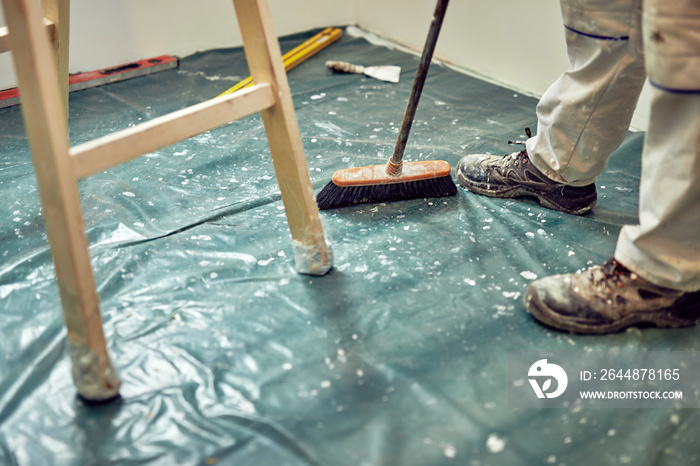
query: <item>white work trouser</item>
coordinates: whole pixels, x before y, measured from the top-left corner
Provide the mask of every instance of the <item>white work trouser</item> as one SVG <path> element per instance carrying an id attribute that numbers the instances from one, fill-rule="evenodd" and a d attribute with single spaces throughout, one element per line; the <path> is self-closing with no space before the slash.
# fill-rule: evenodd
<path id="1" fill-rule="evenodd" d="M 639 209 L 640 225 L 623 227 L 616 246 L 615 258 L 639 275 L 659 285 L 689 291 L 700 290 L 700 0 L 561 0 L 568 49 L 572 70 L 564 73 L 545 93 L 537 107 L 538 125 L 537 135 L 527 141 L 527 150 L 534 165 L 551 178 L 576 186 L 591 184 L 604 169 L 611 154 L 625 138 L 643 83 L 648 75 L 652 85 L 651 114 L 643 151 Z"/>

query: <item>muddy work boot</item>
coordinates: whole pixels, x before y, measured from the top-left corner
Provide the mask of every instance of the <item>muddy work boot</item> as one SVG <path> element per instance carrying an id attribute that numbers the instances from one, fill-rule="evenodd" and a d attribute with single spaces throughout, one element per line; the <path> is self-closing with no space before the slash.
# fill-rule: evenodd
<path id="1" fill-rule="evenodd" d="M 524 300 L 528 312 L 539 321 L 555 329 L 584 334 L 601 334 L 612 333 L 637 324 L 645 324 L 657 327 L 682 327 L 694 325 L 700 320 L 700 291 L 686 292 L 657 286 L 635 274 L 613 258 L 604 264 L 580 273 L 549 276 L 531 283 L 526 292 Z"/>
<path id="2" fill-rule="evenodd" d="M 579 187 L 574 187 L 551 180 L 532 164 L 525 148 L 519 152 L 503 156 L 498 156 L 482 154 L 473 154 L 465 156 L 459 161 L 456 169 L 457 179 L 461 186 L 475 193 L 492 197 L 505 198 L 512 198 L 520 196 L 528 196 L 537 198 L 542 206 L 558 211 L 577 215 L 581 215 L 591 210 L 596 203 L 597 199 L 595 184 Z M 524 144 L 524 142 L 508 142 L 512 144 Z M 531 136 L 530 130 L 526 127 L 526 133 Z"/>

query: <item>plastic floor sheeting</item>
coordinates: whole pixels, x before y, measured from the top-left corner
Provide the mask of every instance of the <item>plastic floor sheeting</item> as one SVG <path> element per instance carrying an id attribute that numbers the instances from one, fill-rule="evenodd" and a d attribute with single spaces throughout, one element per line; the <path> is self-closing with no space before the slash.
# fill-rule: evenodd
<path id="1" fill-rule="evenodd" d="M 536 277 L 582 269 L 611 257 L 621 224 L 636 222 L 642 133 L 630 134 L 598 181 L 599 205 L 588 215 L 577 217 L 546 210 L 533 201 L 489 199 L 459 189 L 457 197 L 361 206 L 322 212 L 335 251 L 335 268 L 327 276 L 314 278 L 295 274 L 291 241 L 260 118 L 256 116 L 214 130 L 80 181 L 83 209 L 109 350 L 123 382 L 120 401 L 91 407 L 78 398 L 71 379 L 64 324 L 34 176 L 19 107 L 0 111 L 0 465 L 207 464 L 291 465 L 577 465 L 592 464 L 673 465 L 700 464 L 697 409 L 514 409 L 508 407 L 508 351 L 696 351 L 700 336 L 696 328 L 676 330 L 639 329 L 597 337 L 562 334 L 538 325 L 525 311 L 521 298 L 528 283 Z M 417 57 L 348 35 L 288 74 L 314 188 L 320 191 L 336 169 L 382 163 L 391 155 L 418 61 Z M 431 69 L 407 148 L 407 160 L 445 159 L 454 167 L 463 154 L 475 152 L 511 153 L 507 140 L 524 138 L 524 127 L 536 128 L 536 100 L 434 64 Z M 72 94 L 70 98 L 70 137 L 73 145 L 213 97 L 249 75 L 241 49 L 207 51 L 182 59 L 178 69 Z M 402 65 L 401 83 L 386 83 L 363 76 L 331 74 L 323 65 L 329 58 L 367 65 Z M 282 39 L 283 50 L 289 50 L 314 32 Z"/>

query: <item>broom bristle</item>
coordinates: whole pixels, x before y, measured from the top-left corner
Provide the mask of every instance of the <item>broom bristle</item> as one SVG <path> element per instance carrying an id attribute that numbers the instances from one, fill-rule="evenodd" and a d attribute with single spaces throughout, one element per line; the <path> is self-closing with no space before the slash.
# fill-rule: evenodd
<path id="1" fill-rule="evenodd" d="M 370 203 L 379 203 L 422 198 L 443 197 L 456 195 L 457 191 L 456 185 L 449 175 L 420 180 L 382 184 L 341 187 L 331 181 L 317 194 L 317 203 L 320 210 L 324 210 Z"/>

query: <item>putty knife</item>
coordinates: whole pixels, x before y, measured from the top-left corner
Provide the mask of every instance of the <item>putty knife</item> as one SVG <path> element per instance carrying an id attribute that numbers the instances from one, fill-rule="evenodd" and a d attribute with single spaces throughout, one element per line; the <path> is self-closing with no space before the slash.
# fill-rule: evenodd
<path id="1" fill-rule="evenodd" d="M 398 83 L 400 75 L 401 69 L 399 66 L 371 66 L 367 67 L 359 65 L 355 65 L 347 62 L 337 61 L 327 61 L 325 66 L 335 72 L 344 73 L 351 73 L 362 74 L 379 80 Z"/>

